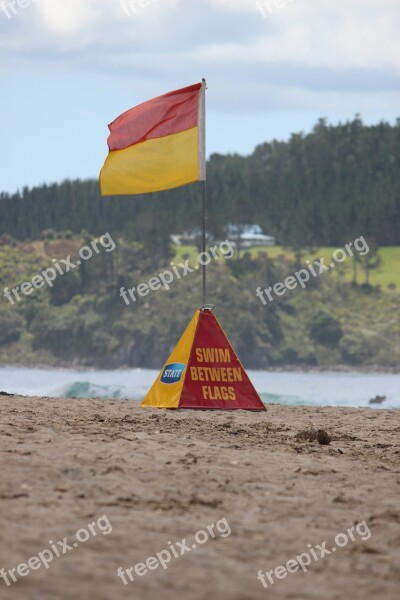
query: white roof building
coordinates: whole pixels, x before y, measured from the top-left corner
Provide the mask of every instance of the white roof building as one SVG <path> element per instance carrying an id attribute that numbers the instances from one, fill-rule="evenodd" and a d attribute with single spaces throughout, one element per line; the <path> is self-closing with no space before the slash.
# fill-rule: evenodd
<path id="1" fill-rule="evenodd" d="M 275 238 L 264 234 L 260 225 L 255 224 L 251 225 L 235 225 L 229 224 L 226 229 L 229 238 L 230 238 L 238 245 L 244 248 L 267 246 L 274 246 L 276 243 Z"/>

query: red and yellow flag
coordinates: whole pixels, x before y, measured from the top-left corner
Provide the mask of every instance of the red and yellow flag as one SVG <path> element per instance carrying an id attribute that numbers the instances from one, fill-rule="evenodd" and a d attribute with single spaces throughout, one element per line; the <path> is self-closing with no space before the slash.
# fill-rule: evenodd
<path id="1" fill-rule="evenodd" d="M 165 190 L 178 187 L 198 181 L 204 181 L 206 177 L 205 158 L 205 80 L 203 82 L 163 95 L 143 103 L 125 112 L 109 125 L 110 133 L 108 140 L 109 154 L 101 171 L 100 178 L 101 192 L 103 196 L 141 194 Z"/>

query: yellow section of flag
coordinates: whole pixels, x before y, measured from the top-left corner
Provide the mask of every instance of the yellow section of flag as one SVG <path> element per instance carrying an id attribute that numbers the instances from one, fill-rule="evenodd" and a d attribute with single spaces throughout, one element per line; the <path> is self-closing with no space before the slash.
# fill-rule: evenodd
<path id="1" fill-rule="evenodd" d="M 198 144 L 198 127 L 183 132 L 149 140 L 124 149 L 111 152 L 106 160 L 100 176 L 102 193 L 104 195 L 142 194 L 170 189 L 192 183 L 199 180 Z"/>

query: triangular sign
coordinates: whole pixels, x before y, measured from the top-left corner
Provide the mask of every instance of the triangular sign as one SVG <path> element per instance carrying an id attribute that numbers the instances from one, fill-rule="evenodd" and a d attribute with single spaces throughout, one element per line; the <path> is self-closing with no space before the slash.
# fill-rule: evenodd
<path id="1" fill-rule="evenodd" d="M 259 411 L 266 409 L 215 316 L 211 310 L 202 309 L 197 311 L 141 405 L 162 408 L 175 408 L 233 410 L 237 409 Z"/>

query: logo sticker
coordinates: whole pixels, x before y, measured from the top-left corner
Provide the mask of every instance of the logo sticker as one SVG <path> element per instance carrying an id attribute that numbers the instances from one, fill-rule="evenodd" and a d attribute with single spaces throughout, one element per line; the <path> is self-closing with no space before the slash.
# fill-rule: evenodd
<path id="1" fill-rule="evenodd" d="M 184 371 L 187 366 L 181 363 L 171 363 L 173 364 L 166 365 L 160 380 L 161 382 L 167 384 L 171 384 L 176 383 L 180 381 Z"/>

